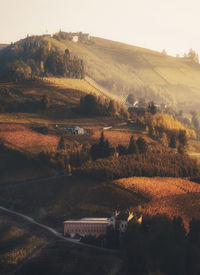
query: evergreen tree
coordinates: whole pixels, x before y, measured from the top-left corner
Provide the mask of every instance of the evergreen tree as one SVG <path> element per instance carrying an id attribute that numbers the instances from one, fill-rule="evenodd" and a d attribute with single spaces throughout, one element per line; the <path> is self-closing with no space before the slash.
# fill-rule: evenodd
<path id="1" fill-rule="evenodd" d="M 157 108 L 153 101 L 148 104 L 148 109 L 147 107 L 148 112 L 149 112 L 154 115 L 155 113 L 156 115 L 157 109 Z"/>
<path id="2" fill-rule="evenodd" d="M 148 148 L 147 143 L 142 137 L 139 137 L 137 141 L 136 142 L 136 143 L 138 147 L 139 153 L 142 153 L 140 154 L 146 153 Z"/>
<path id="3" fill-rule="evenodd" d="M 120 156 L 122 155 L 126 155 L 127 153 L 127 148 L 121 144 L 119 144 L 116 149 Z"/>
<path id="4" fill-rule="evenodd" d="M 190 228 L 189 234 L 188 235 L 188 239 L 193 243 L 200 246 L 200 221 L 193 218 L 190 222 L 189 226 Z"/>
<path id="5" fill-rule="evenodd" d="M 131 136 L 128 148 L 128 154 L 137 154 L 138 152 L 138 148 L 136 143 L 133 137 L 134 136 Z"/>
<path id="6" fill-rule="evenodd" d="M 188 143 L 187 135 L 185 130 L 179 130 L 179 136 L 178 134 L 179 144 L 182 145 L 184 147 L 186 147 Z"/>
<path id="7" fill-rule="evenodd" d="M 126 101 L 130 104 L 133 105 L 136 99 L 134 94 L 132 93 L 130 93 L 127 97 Z"/>
<path id="8" fill-rule="evenodd" d="M 172 134 L 170 138 L 169 147 L 172 148 L 176 148 L 177 146 L 176 135 L 174 134 Z"/>
<path id="9" fill-rule="evenodd" d="M 48 96 L 44 95 L 41 100 L 41 104 L 43 109 L 46 110 L 49 106 L 49 100 Z"/>
<path id="10" fill-rule="evenodd" d="M 114 116 L 117 112 L 117 105 L 115 101 L 111 99 L 109 103 L 108 110 L 108 115 L 110 116 Z"/>
<path id="11" fill-rule="evenodd" d="M 90 150 L 90 154 L 93 160 L 95 160 L 99 158 L 105 158 L 110 156 L 111 150 L 108 140 L 105 140 L 103 131 L 102 131 L 100 139 L 98 144 L 94 144 L 92 145 Z"/>
<path id="12" fill-rule="evenodd" d="M 57 147 L 58 150 L 64 150 L 65 149 L 64 138 L 65 137 L 61 136 Z"/>

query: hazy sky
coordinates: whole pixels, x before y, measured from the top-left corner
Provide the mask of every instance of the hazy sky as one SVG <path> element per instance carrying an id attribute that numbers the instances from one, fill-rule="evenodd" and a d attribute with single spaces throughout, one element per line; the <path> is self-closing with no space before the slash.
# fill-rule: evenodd
<path id="1" fill-rule="evenodd" d="M 192 48 L 200 53 L 200 0 L 0 0 L 0 43 L 7 42 L 13 42 L 24 37 L 28 34 L 43 34 L 47 28 L 49 33 L 54 33 L 60 29 L 64 31 L 80 31 L 87 32 L 94 36 L 102 37 L 160 51 L 165 48 L 168 53 L 174 55 L 178 53 L 182 54 Z"/>

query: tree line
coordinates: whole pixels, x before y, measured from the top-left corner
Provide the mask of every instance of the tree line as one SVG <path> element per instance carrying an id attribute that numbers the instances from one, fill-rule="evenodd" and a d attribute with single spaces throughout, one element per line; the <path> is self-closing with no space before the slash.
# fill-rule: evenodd
<path id="1" fill-rule="evenodd" d="M 96 116 L 109 116 L 125 118 L 127 119 L 129 116 L 129 114 L 126 108 L 121 104 L 115 100 L 113 99 L 108 99 L 102 96 L 97 96 L 93 94 L 88 94 L 80 99 L 80 102 L 78 110 L 80 114 L 91 117 Z"/>
<path id="2" fill-rule="evenodd" d="M 89 153 L 92 159 L 82 163 L 75 171 L 76 174 L 87 177 L 101 178 L 102 180 L 124 178 L 122 177 L 141 176 L 152 177 L 156 176 L 167 177 L 195 177 L 199 175 L 199 168 L 196 160 L 190 158 L 186 155 L 178 153 L 174 153 L 173 151 L 164 151 L 154 152 L 153 150 L 149 150 L 147 142 L 141 137 L 136 140 L 131 136 L 128 148 L 120 144 L 116 148 L 112 148 L 107 139 L 106 141 L 102 132 L 99 142 L 91 146 Z"/>
<path id="3" fill-rule="evenodd" d="M 85 146 L 77 145 L 77 148 L 71 148 L 65 144 L 64 137 L 61 137 L 58 146 L 57 151 L 49 153 L 41 152 L 38 157 L 42 162 L 55 168 L 61 170 L 65 169 L 69 172 L 73 171 L 76 175 L 93 178 L 98 178 L 104 180 L 111 180 L 126 177 L 137 176 L 156 177 L 154 176 L 167 177 L 191 177 L 195 178 L 199 176 L 199 167 L 196 160 L 192 159 L 188 156 L 180 153 L 168 150 L 152 150 L 147 143 L 144 138 L 140 137 L 136 139 L 132 136 L 127 147 L 121 144 L 120 144 L 115 148 L 110 145 L 109 141 L 105 139 L 103 131 L 99 140 L 99 141 L 91 146 Z"/>
<path id="4" fill-rule="evenodd" d="M 84 78 L 85 73 L 84 69 L 84 65 L 82 60 L 72 56 L 67 48 L 64 52 L 63 52 L 56 48 L 51 45 L 50 41 L 46 40 L 39 36 L 35 36 L 31 37 L 27 37 L 27 38 L 9 46 L 2 50 L 0 57 L 1 66 L 0 73 L 1 78 L 3 78 L 14 81 L 21 81 L 29 79 L 34 79 L 38 77 L 49 76 L 49 75 L 58 76 L 68 77 L 73 78 Z"/>

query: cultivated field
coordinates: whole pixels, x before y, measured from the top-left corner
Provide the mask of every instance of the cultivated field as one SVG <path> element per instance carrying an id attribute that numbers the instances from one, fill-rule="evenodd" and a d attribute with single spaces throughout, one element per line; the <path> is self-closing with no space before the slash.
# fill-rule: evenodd
<path id="1" fill-rule="evenodd" d="M 27 257 L 44 244 L 44 240 L 41 239 L 37 237 L 26 232 L 25 231 L 2 220 L 0 220 L 0 274 L 5 274 L 3 275 L 9 274 L 17 268 L 19 264 L 23 262 Z"/>
<path id="2" fill-rule="evenodd" d="M 186 180 L 179 178 L 144 178 L 131 177 L 133 178 L 122 179 L 115 181 L 115 184 L 125 187 L 127 189 L 142 195 L 150 200 L 148 203 L 141 204 L 138 210 L 145 214 L 154 215 L 158 213 L 165 213 L 171 217 L 176 216 L 183 216 L 186 227 L 188 228 L 188 223 L 191 219 L 193 217 L 200 219 L 200 185 L 196 183 Z"/>
<path id="3" fill-rule="evenodd" d="M 7 146 L 20 151 L 30 152 L 33 153 L 37 153 L 43 150 L 52 150 L 56 148 L 59 140 L 59 138 L 55 136 L 49 135 L 44 135 L 31 130 L 30 128 L 24 125 L 18 124 L 12 124 L 2 123 L 4 124 L 0 124 L 0 138 Z"/>

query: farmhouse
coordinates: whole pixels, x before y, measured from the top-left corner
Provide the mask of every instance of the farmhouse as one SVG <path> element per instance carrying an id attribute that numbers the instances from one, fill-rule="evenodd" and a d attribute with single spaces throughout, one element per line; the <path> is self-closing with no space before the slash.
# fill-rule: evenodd
<path id="1" fill-rule="evenodd" d="M 73 135 L 74 134 L 79 134 L 80 135 L 85 133 L 84 129 L 78 126 L 74 126 L 76 127 L 71 127 L 70 129 Z"/>
<path id="2" fill-rule="evenodd" d="M 82 135 L 80 134 L 85 134 L 85 130 L 82 128 L 78 126 L 74 126 L 70 127 L 66 126 L 55 125 L 55 128 L 61 130 L 67 130 L 71 132 L 73 134 L 77 134 Z"/>
<path id="3" fill-rule="evenodd" d="M 80 39 L 86 41 L 90 40 L 90 35 L 87 33 L 80 33 Z"/>
<path id="4" fill-rule="evenodd" d="M 133 214 L 131 213 L 125 213 L 115 212 L 115 213 L 112 217 L 108 218 L 84 218 L 77 220 L 68 220 L 64 222 L 64 235 L 68 234 L 72 237 L 73 237 L 77 234 L 81 236 L 91 235 L 94 236 L 105 235 L 107 230 L 107 226 L 112 226 L 114 229 L 119 230 L 120 234 L 123 234 L 126 230 L 129 221 L 133 218 Z"/>
<path id="5" fill-rule="evenodd" d="M 77 43 L 79 41 L 79 37 L 76 35 L 74 35 L 72 39 L 73 42 Z"/>

